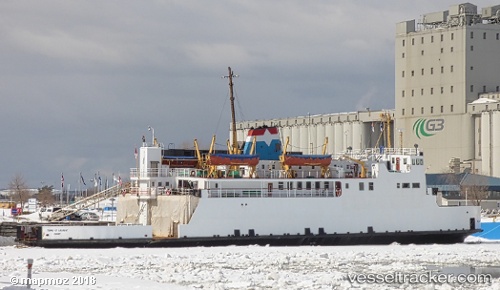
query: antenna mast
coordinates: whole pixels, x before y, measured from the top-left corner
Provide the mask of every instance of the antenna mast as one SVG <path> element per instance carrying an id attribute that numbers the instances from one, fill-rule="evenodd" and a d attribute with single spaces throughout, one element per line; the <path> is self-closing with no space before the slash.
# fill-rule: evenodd
<path id="1" fill-rule="evenodd" d="M 224 76 L 224 78 L 228 78 L 229 80 L 230 101 L 231 105 L 232 126 L 232 154 L 238 154 L 238 147 L 237 138 L 236 128 L 235 111 L 234 104 L 233 83 L 233 77 L 238 77 L 238 75 L 234 75 L 234 74 L 230 67 L 228 67 L 228 76 Z"/>

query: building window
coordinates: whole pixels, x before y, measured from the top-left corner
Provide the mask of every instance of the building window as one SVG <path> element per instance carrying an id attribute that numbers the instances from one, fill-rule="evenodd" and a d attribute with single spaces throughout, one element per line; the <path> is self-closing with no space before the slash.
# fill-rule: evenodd
<path id="1" fill-rule="evenodd" d="M 421 37 L 421 44 L 424 44 L 424 37 Z"/>
<path id="2" fill-rule="evenodd" d="M 444 73 L 444 66 L 441 66 L 441 73 Z"/>
<path id="3" fill-rule="evenodd" d="M 422 67 L 421 71 L 421 75 L 424 75 L 424 69 Z"/>
<path id="4" fill-rule="evenodd" d="M 444 92 L 444 87 L 441 87 L 441 94 L 445 93 Z"/>
<path id="5" fill-rule="evenodd" d="M 405 97 L 405 91 L 403 89 L 402 93 L 402 97 Z"/>
<path id="6" fill-rule="evenodd" d="M 441 48 L 440 52 L 441 51 L 442 54 L 444 52 L 444 48 Z"/>
<path id="7" fill-rule="evenodd" d="M 483 39 L 486 39 L 486 32 L 483 32 Z"/>
<path id="8" fill-rule="evenodd" d="M 430 89 L 430 93 L 432 96 L 433 92 L 433 88 Z"/>
<path id="9" fill-rule="evenodd" d="M 405 71 L 402 71 L 402 76 L 404 79 L 405 75 Z"/>
<path id="10" fill-rule="evenodd" d="M 499 33 L 496 33 L 496 40 L 499 40 L 500 38 L 499 34 L 500 35 Z"/>
<path id="11" fill-rule="evenodd" d="M 414 75 L 414 71 L 412 69 L 411 74 L 412 78 Z"/>
<path id="12" fill-rule="evenodd" d="M 483 86 L 483 93 L 487 92 L 486 91 L 486 86 Z"/>
<path id="13" fill-rule="evenodd" d="M 432 76 L 433 73 L 433 67 L 431 67 L 430 72 Z"/>
<path id="14" fill-rule="evenodd" d="M 500 88 L 499 86 L 496 86 L 496 92 L 499 92 L 499 88 Z"/>
<path id="15" fill-rule="evenodd" d="M 405 109 L 403 107 L 402 112 L 403 117 L 405 114 Z"/>
<path id="16" fill-rule="evenodd" d="M 431 39 L 431 43 L 435 42 L 434 41 L 434 37 L 432 34 Z M 498 33 L 497 32 L 497 37 L 498 37 Z M 498 39 L 498 38 L 497 38 L 497 39 Z"/>
<path id="17" fill-rule="evenodd" d="M 474 50 L 474 46 L 471 45 L 470 48 L 471 52 L 472 51 Z"/>
<path id="18" fill-rule="evenodd" d="M 450 112 L 453 112 L 453 105 L 451 105 L 450 108 Z"/>
<path id="19" fill-rule="evenodd" d="M 421 53 L 422 57 L 424 54 L 424 50 L 422 50 Z"/>
<path id="20" fill-rule="evenodd" d="M 402 53 L 402 58 L 405 58 L 405 53 Z"/>
<path id="21" fill-rule="evenodd" d="M 470 34 L 470 38 L 473 39 L 474 37 L 473 31 L 471 31 Z"/>
<path id="22" fill-rule="evenodd" d="M 454 40 L 454 33 L 451 33 L 451 40 Z"/>
<path id="23" fill-rule="evenodd" d="M 452 64 L 450 67 L 450 72 L 453 73 L 454 66 Z"/>
<path id="24" fill-rule="evenodd" d="M 431 106 L 430 109 L 430 113 L 433 114 L 433 106 Z"/>
<path id="25" fill-rule="evenodd" d="M 414 95 L 414 90 L 412 89 L 411 94 L 412 98 Z"/>
<path id="26" fill-rule="evenodd" d="M 422 87 L 421 92 L 421 96 L 425 95 L 424 94 L 424 89 Z"/>
<path id="27" fill-rule="evenodd" d="M 441 35 L 441 41 L 445 40 L 444 39 L 444 37 L 442 33 Z"/>
<path id="28" fill-rule="evenodd" d="M 452 86 L 450 86 L 450 92 L 453 93 L 454 87 Z"/>
<path id="29" fill-rule="evenodd" d="M 474 85 L 470 85 L 470 92 L 474 92 Z"/>
<path id="30" fill-rule="evenodd" d="M 453 52 L 453 47 L 451 47 L 450 50 L 450 52 Z"/>
<path id="31" fill-rule="evenodd" d="M 414 115 L 414 108 L 412 108 L 412 110 L 411 114 Z"/>
<path id="32" fill-rule="evenodd" d="M 403 39 L 402 41 L 402 45 L 404 48 L 405 44 L 405 39 Z"/>
<path id="33" fill-rule="evenodd" d="M 421 107 L 421 114 L 424 114 L 424 107 Z"/>
<path id="34" fill-rule="evenodd" d="M 471 65 L 470 70 L 473 71 L 474 67 L 472 66 Z"/>
<path id="35" fill-rule="evenodd" d="M 443 113 L 444 109 L 444 106 L 441 106 L 440 108 L 440 112 Z"/>
<path id="36" fill-rule="evenodd" d="M 411 43 L 412 41 L 412 45 L 414 45 L 415 41 L 414 40 L 416 39 L 412 38 Z"/>

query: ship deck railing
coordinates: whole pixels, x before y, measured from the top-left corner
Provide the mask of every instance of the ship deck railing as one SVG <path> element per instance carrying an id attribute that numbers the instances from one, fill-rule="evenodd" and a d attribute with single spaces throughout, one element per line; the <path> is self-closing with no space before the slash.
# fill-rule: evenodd
<path id="1" fill-rule="evenodd" d="M 420 151 L 416 148 L 365 148 L 367 149 L 353 150 L 349 150 L 333 155 L 333 159 L 340 159 L 344 156 L 348 156 L 354 159 L 363 160 L 377 160 L 386 155 L 418 155 Z"/>
<path id="2" fill-rule="evenodd" d="M 271 192 L 266 189 L 211 189 L 207 191 L 207 197 L 210 198 L 294 198 L 315 197 L 319 198 L 330 197 L 336 197 L 340 196 L 340 191 L 337 195 L 334 189 L 285 189 L 281 190 L 277 189 L 273 189 Z"/>

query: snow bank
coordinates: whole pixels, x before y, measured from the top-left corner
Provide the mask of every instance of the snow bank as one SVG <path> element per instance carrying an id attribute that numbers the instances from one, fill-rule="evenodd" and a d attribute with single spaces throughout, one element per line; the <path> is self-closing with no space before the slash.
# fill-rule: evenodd
<path id="1" fill-rule="evenodd" d="M 8 237 L 0 236 L 0 247 L 7 246 L 11 246 L 16 244 L 15 239 L 14 237 Z"/>
<path id="2" fill-rule="evenodd" d="M 371 284 L 351 282 L 347 275 L 362 274 L 423 273 L 431 266 L 439 267 L 448 266 L 470 266 L 465 269 L 484 269 L 495 266 L 500 266 L 500 244 L 413 245 L 400 245 L 395 244 L 387 246 L 290 247 L 260 247 L 256 246 L 238 247 L 191 248 L 81 249 L 53 249 L 0 247 L 0 286 L 12 286 L 9 282 L 12 277 L 26 277 L 26 258 L 34 258 L 33 278 L 95 277 L 96 285 L 49 286 L 42 289 L 348 289 L 352 288 L 371 289 L 456 289 L 457 285 L 441 284 Z M 500 281 L 496 276 L 492 284 L 474 284 L 458 285 L 462 289 L 500 289 Z"/>

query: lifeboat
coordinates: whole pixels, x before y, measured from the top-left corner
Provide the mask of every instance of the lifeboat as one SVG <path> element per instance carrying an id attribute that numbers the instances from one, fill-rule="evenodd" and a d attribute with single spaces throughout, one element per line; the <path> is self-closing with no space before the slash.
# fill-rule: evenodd
<path id="1" fill-rule="evenodd" d="M 211 166 L 227 165 L 236 166 L 246 165 L 251 166 L 256 166 L 259 162 L 259 156 L 257 155 L 230 154 L 229 154 L 213 154 L 208 157 L 207 164 Z"/>
<path id="2" fill-rule="evenodd" d="M 170 168 L 193 168 L 197 166 L 198 160 L 196 157 L 184 156 L 163 156 L 162 160 L 162 164 L 170 166 Z"/>
<path id="3" fill-rule="evenodd" d="M 283 163 L 288 166 L 329 166 L 332 160 L 331 155 L 284 155 L 284 161 Z"/>

